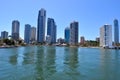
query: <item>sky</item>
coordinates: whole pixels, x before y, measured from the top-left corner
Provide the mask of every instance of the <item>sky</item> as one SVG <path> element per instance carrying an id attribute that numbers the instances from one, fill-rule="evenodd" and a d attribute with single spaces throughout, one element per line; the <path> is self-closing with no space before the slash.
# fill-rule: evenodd
<path id="1" fill-rule="evenodd" d="M 55 21 L 57 26 L 57 38 L 64 38 L 64 30 L 65 28 L 70 26 L 70 23 L 74 21 L 78 21 L 79 23 L 79 39 L 80 37 L 80 36 L 84 36 L 86 40 L 95 40 L 96 37 L 99 37 L 99 30 L 102 25 L 107 24 L 113 25 L 113 20 L 116 18 L 116 19 L 120 20 L 120 9 L 119 11 L 120 5 L 120 0 L 0 0 L 0 32 L 3 31 L 8 31 L 10 36 L 11 32 L 12 26 L 12 21 L 15 20 L 21 21 L 20 22 L 20 35 L 23 39 L 24 37 L 24 28 L 25 24 L 29 24 L 32 26 L 33 26 L 37 27 L 37 23 L 38 11 L 42 8 L 44 8 L 46 10 L 47 18 L 54 18 Z M 113 26 L 111 27 L 114 28 Z M 47 28 L 46 29 L 47 31 Z"/>

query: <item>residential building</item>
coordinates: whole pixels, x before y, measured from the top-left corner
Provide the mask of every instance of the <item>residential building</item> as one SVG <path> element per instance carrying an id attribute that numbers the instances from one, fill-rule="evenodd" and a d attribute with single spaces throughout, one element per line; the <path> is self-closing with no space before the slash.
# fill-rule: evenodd
<path id="1" fill-rule="evenodd" d="M 27 44 L 31 43 L 30 42 L 31 36 L 31 25 L 27 24 L 25 26 L 24 38 L 24 42 Z"/>
<path id="2" fill-rule="evenodd" d="M 50 18 L 48 18 L 47 23 L 47 35 L 50 36 L 51 40 L 51 43 L 56 43 L 56 29 L 57 27 L 55 23 L 54 19 Z"/>
<path id="3" fill-rule="evenodd" d="M 7 39 L 8 37 L 8 32 L 6 31 L 2 31 L 1 34 L 1 39 Z"/>
<path id="4" fill-rule="evenodd" d="M 37 29 L 37 42 L 39 43 L 43 43 L 45 40 L 45 30 L 46 16 L 46 10 L 45 10 L 42 8 L 39 12 L 38 16 Z"/>
<path id="5" fill-rule="evenodd" d="M 36 40 L 36 28 L 35 27 L 31 27 L 31 36 L 29 37 L 31 37 L 30 41 L 33 42 L 37 41 Z"/>
<path id="6" fill-rule="evenodd" d="M 112 26 L 107 24 L 103 26 L 100 28 L 100 46 L 103 47 L 112 47 Z"/>
<path id="7" fill-rule="evenodd" d="M 114 21 L 114 44 L 116 47 L 119 43 L 119 27 L 118 20 L 116 18 Z"/>
<path id="8" fill-rule="evenodd" d="M 64 33 L 65 43 L 69 44 L 70 40 L 70 28 L 68 27 L 66 27 Z"/>
<path id="9" fill-rule="evenodd" d="M 71 23 L 70 26 L 70 45 L 77 45 L 78 43 L 79 30 L 79 26 L 78 22 L 75 21 Z"/>
<path id="10" fill-rule="evenodd" d="M 18 20 L 14 20 L 13 22 L 12 20 L 12 39 L 17 40 L 19 40 L 19 34 L 20 22 Z"/>

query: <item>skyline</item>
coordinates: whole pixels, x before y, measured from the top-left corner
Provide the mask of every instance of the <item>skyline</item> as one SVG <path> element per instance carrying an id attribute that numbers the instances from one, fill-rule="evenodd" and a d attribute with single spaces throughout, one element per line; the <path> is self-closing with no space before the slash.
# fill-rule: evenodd
<path id="1" fill-rule="evenodd" d="M 106 1 L 102 0 L 98 1 L 92 0 L 90 1 L 86 0 L 82 1 L 78 0 L 74 0 L 68 1 L 69 0 L 63 1 L 65 0 L 57 1 L 53 0 L 53 1 L 42 0 L 38 1 L 39 0 L 35 0 L 27 1 L 29 0 L 23 1 L 24 0 L 18 1 L 13 0 L 9 2 L 5 1 L 0 1 L 0 8 L 1 12 L 0 19 L 0 31 L 5 31 L 9 32 L 9 36 L 11 34 L 12 22 L 14 20 L 18 20 L 20 23 L 20 37 L 24 38 L 24 28 L 25 24 L 30 24 L 31 26 L 35 26 L 37 29 L 37 21 L 38 13 L 41 8 L 44 8 L 46 11 L 46 18 L 54 18 L 56 22 L 57 28 L 57 38 L 61 38 L 60 37 L 64 38 L 64 30 L 66 27 L 70 27 L 70 25 L 69 24 L 74 21 L 74 20 L 79 22 L 79 40 L 81 35 L 85 37 L 85 39 L 90 39 L 95 40 L 96 37 L 99 36 L 99 31 L 100 27 L 107 23 L 108 24 L 112 25 L 112 30 L 113 28 L 113 20 L 116 18 L 119 22 L 120 17 L 120 13 L 118 10 L 119 5 L 120 1 L 114 0 L 109 1 L 109 3 L 108 4 L 108 0 Z M 47 24 L 46 26 L 46 32 L 47 30 Z M 112 35 L 114 32 L 115 31 L 112 31 Z M 28 3 L 29 1 L 29 5 Z"/>

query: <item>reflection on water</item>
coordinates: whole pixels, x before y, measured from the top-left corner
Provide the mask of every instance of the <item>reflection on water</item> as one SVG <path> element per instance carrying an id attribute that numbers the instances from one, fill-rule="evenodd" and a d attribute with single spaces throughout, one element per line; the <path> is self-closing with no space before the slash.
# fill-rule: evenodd
<path id="1" fill-rule="evenodd" d="M 16 65 L 17 63 L 17 56 L 15 55 L 13 55 L 8 58 L 10 58 L 9 62 L 13 65 Z"/>
<path id="2" fill-rule="evenodd" d="M 17 55 L 18 51 L 17 49 L 12 50 L 14 51 L 10 51 L 13 53 L 15 53 L 9 57 L 9 61 L 12 65 L 16 65 L 18 60 L 17 58 L 19 57 L 17 57 L 18 53 Z"/>
<path id="3" fill-rule="evenodd" d="M 65 58 L 65 63 L 67 64 L 72 68 L 76 68 L 77 67 L 78 59 L 78 49 L 76 48 L 65 48 L 65 54 L 64 52 Z M 69 54 L 68 55 L 68 53 L 69 53 Z"/>
<path id="4" fill-rule="evenodd" d="M 34 49 L 31 48 L 29 47 L 25 49 L 25 48 L 20 48 L 20 49 L 18 49 L 17 48 L 13 50 L 11 53 L 14 53 L 9 57 L 9 62 L 14 65 L 18 65 L 20 66 L 24 64 L 33 64 L 34 63 L 34 54 L 35 52 L 34 52 Z M 30 50 L 29 49 L 30 49 Z M 28 51 L 29 50 L 29 51 Z"/>
<path id="5" fill-rule="evenodd" d="M 120 74 L 120 70 L 117 69 L 120 67 L 120 63 L 119 59 L 120 61 L 119 54 L 120 51 L 119 50 L 101 50 L 101 73 L 103 77 L 103 80 L 119 80 L 120 79 L 119 74 Z"/>
<path id="6" fill-rule="evenodd" d="M 37 54 L 36 64 L 36 68 L 37 72 L 36 70 L 37 73 L 36 76 L 37 74 L 36 79 L 39 80 L 44 80 L 44 72 L 43 74 L 44 70 L 44 47 L 38 47 L 37 52 L 36 56 Z"/>
<path id="7" fill-rule="evenodd" d="M 78 67 L 78 48 L 65 48 L 64 52 L 65 50 L 64 56 L 65 54 L 64 62 L 65 66 L 64 67 L 64 71 L 66 75 L 67 75 L 69 80 L 78 80 L 79 79 L 78 76 L 80 76 L 80 71 L 79 73 L 77 69 Z"/>
<path id="8" fill-rule="evenodd" d="M 48 80 L 56 71 L 55 62 L 56 52 L 55 47 L 47 47 L 47 48 L 43 46 L 42 47 L 38 47 L 37 56 L 37 58 L 36 65 L 37 63 L 36 67 L 37 75 L 36 79 L 39 80 L 37 79 L 44 80 Z"/>
<path id="9" fill-rule="evenodd" d="M 47 48 L 46 51 L 45 66 L 45 70 L 46 74 L 45 74 L 47 79 L 48 78 L 51 76 L 52 76 L 52 73 L 53 75 L 56 71 L 55 60 L 56 56 L 56 52 L 55 47 L 50 47 L 52 48 Z"/>
<path id="10" fill-rule="evenodd" d="M 120 78 L 119 73 L 120 75 L 120 50 L 109 50 L 93 48 L 79 48 L 71 47 L 73 48 L 65 47 L 60 47 L 42 46 L 32 46 L 28 47 L 24 47 L 5 49 L 0 49 L 0 80 L 119 80 Z"/>

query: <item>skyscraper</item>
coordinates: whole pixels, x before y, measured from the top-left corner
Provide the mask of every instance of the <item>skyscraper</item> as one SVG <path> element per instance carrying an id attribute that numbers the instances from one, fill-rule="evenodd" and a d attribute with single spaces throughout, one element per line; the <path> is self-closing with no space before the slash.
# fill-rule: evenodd
<path id="1" fill-rule="evenodd" d="M 68 27 L 66 28 L 65 29 L 64 35 L 65 39 L 65 42 L 68 43 L 70 42 L 70 28 Z"/>
<path id="2" fill-rule="evenodd" d="M 28 44 L 30 43 L 31 33 L 31 25 L 27 24 L 25 26 L 24 38 L 24 42 Z"/>
<path id="3" fill-rule="evenodd" d="M 111 25 L 107 25 L 107 24 L 103 26 L 100 28 L 100 46 L 103 47 L 112 47 L 112 26 Z"/>
<path id="4" fill-rule="evenodd" d="M 14 20 L 12 23 L 12 39 L 17 40 L 19 40 L 19 34 L 20 22 L 18 20 Z"/>
<path id="5" fill-rule="evenodd" d="M 119 45 L 119 27 L 118 20 L 116 18 L 114 21 L 114 41 L 115 47 L 118 43 Z"/>
<path id="6" fill-rule="evenodd" d="M 8 32 L 6 31 L 2 31 L 1 34 L 1 39 L 7 39 L 8 37 Z"/>
<path id="7" fill-rule="evenodd" d="M 56 27 L 57 27 L 55 23 L 54 19 L 50 18 L 48 18 L 47 23 L 47 34 L 51 39 L 51 43 L 56 43 Z"/>
<path id="8" fill-rule="evenodd" d="M 43 43 L 45 40 L 45 30 L 46 16 L 46 10 L 45 10 L 42 8 L 39 12 L 38 17 L 37 30 L 37 42 L 39 43 Z"/>
<path id="9" fill-rule="evenodd" d="M 75 22 L 75 21 L 71 23 L 70 26 L 70 44 L 73 45 L 77 45 L 78 44 L 78 40 L 79 30 L 79 26 L 78 22 Z"/>
<path id="10" fill-rule="evenodd" d="M 37 41 L 36 40 L 36 28 L 35 27 L 31 27 L 31 40 L 30 38 L 31 42 Z"/>

